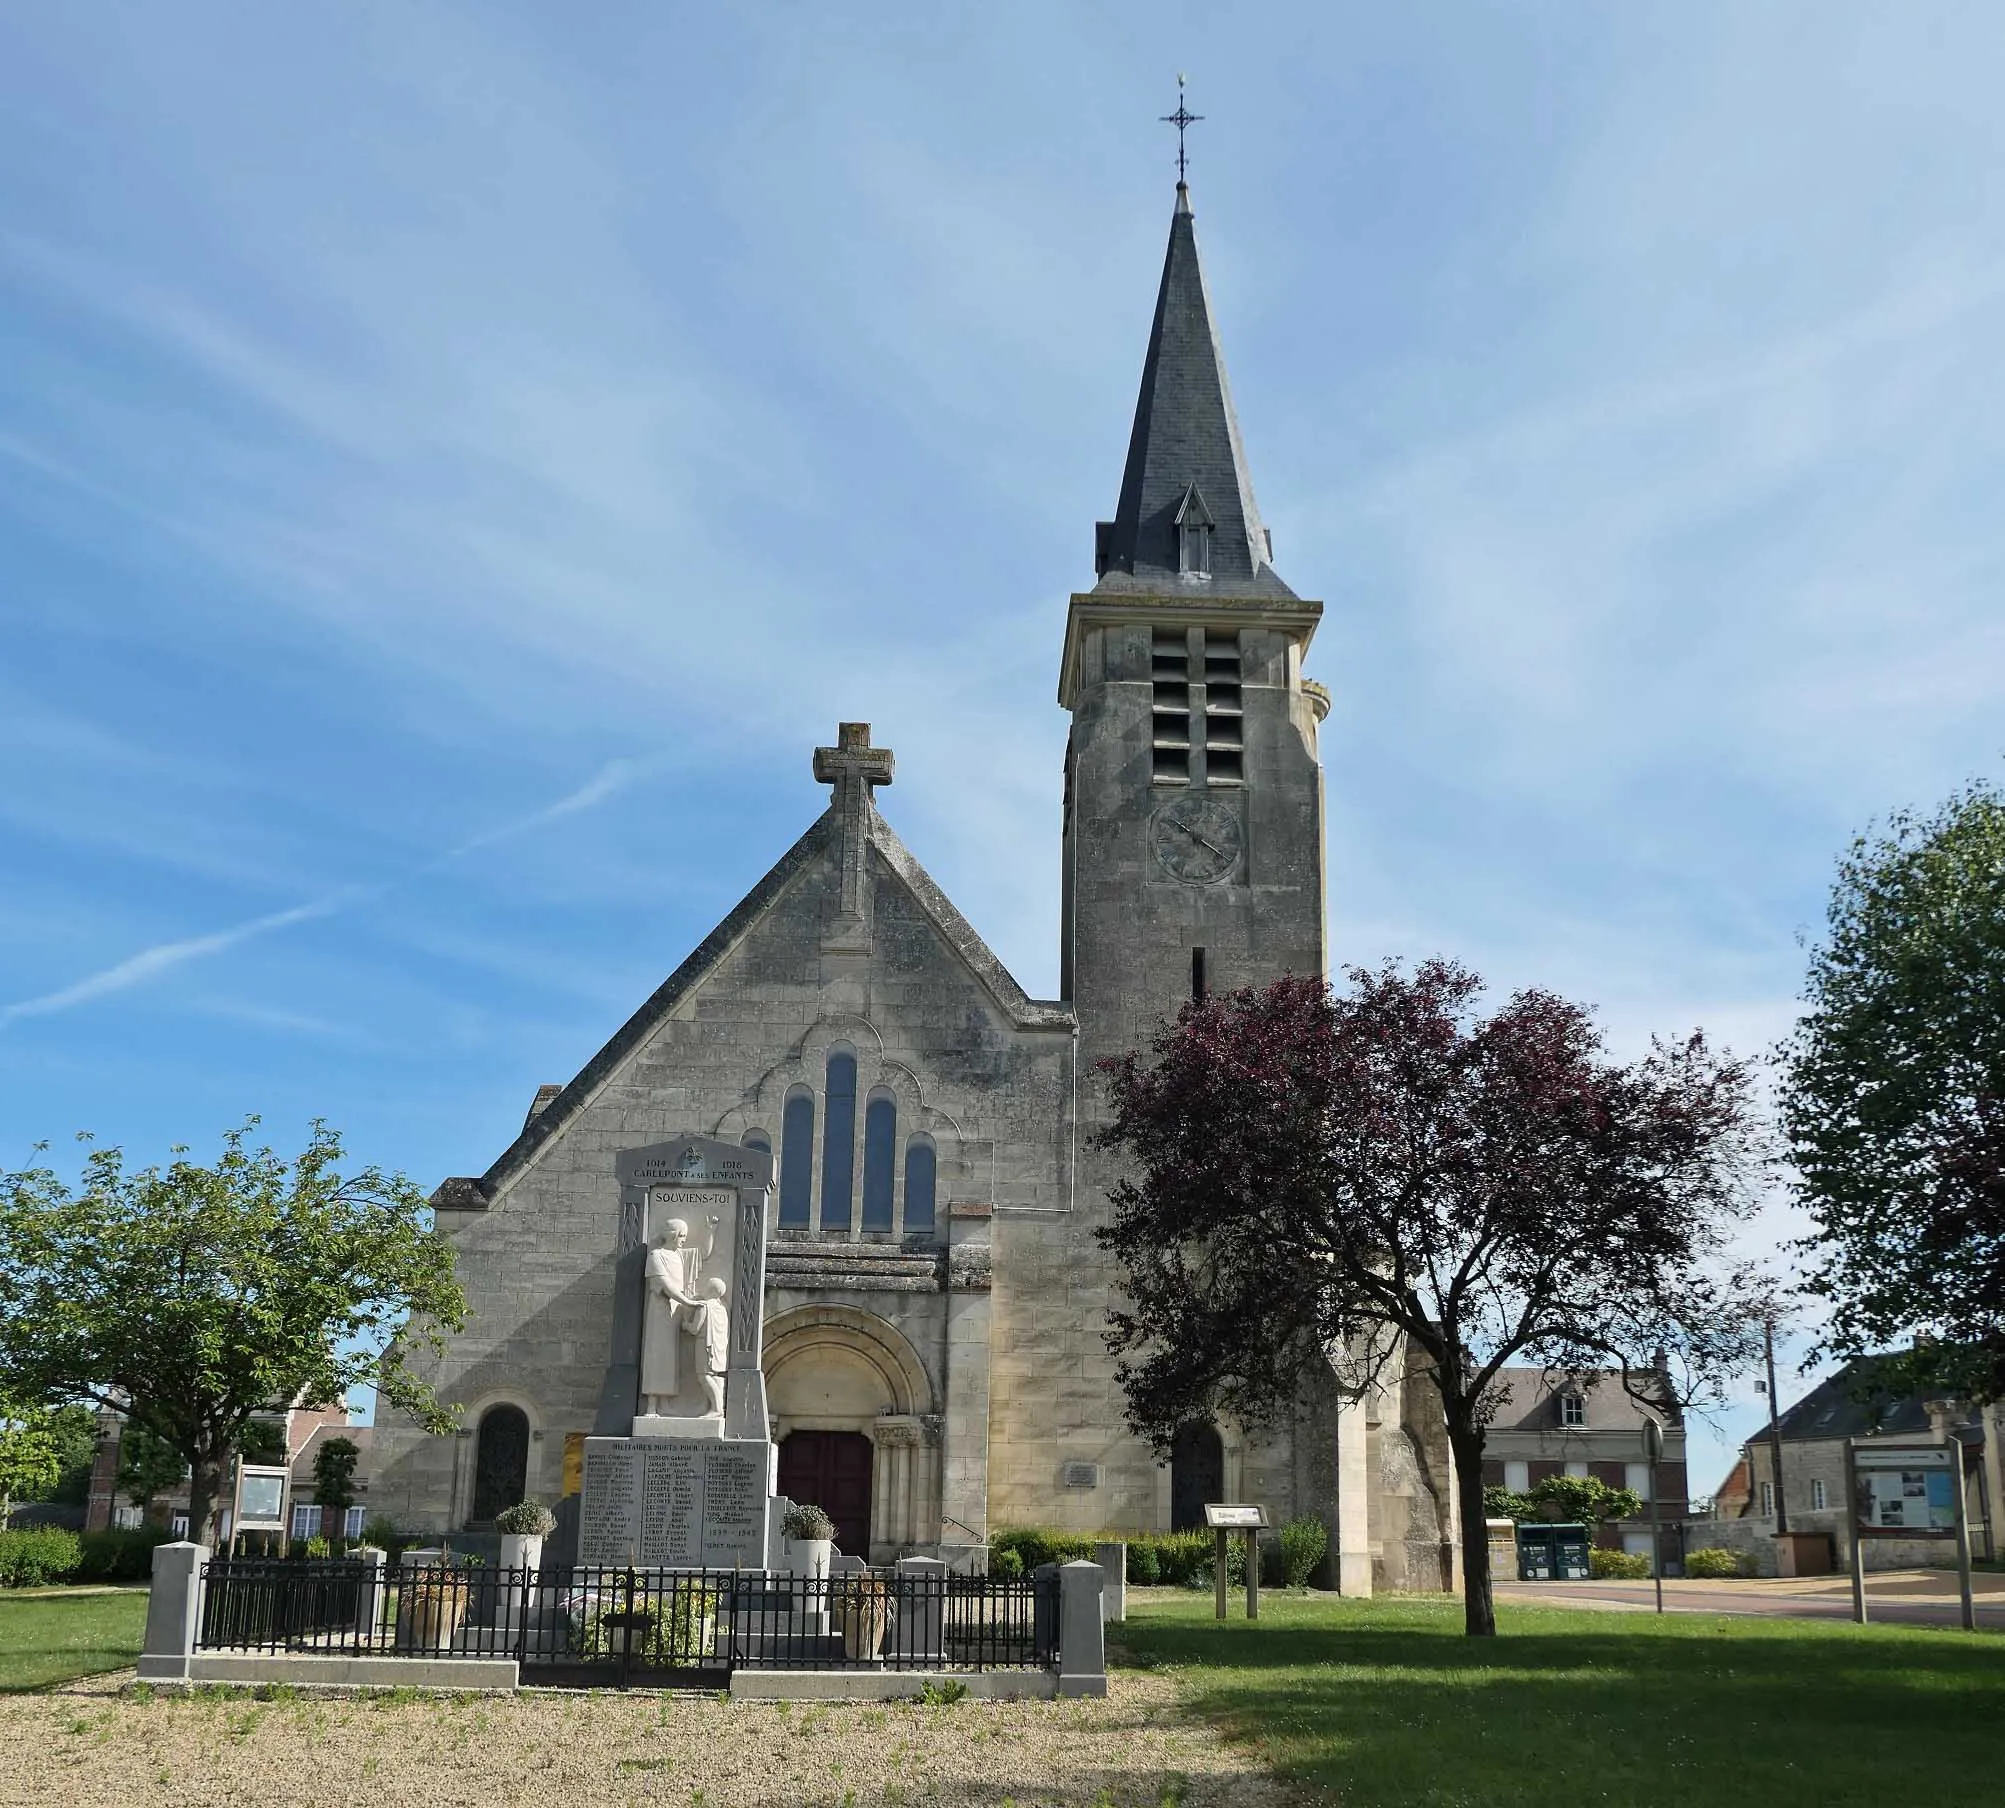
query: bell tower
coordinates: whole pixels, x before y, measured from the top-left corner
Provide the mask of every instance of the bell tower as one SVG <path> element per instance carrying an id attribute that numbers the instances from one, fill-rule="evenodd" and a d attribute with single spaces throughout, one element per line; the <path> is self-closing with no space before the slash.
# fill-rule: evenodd
<path id="1" fill-rule="evenodd" d="M 1203 275 L 1187 185 L 1180 180 L 1116 515 L 1097 527 L 1094 588 L 1070 598 L 1058 698 L 1073 717 L 1065 768 L 1061 982 L 1079 1023 L 1078 1193 L 1067 1239 L 1077 1275 L 1095 1274 L 1097 1309 L 1081 1313 L 1081 1386 L 1106 1389 L 1103 1424 L 1118 1425 L 1122 1401 L 1100 1338 L 1118 1280 L 1093 1240 L 1119 1165 L 1089 1141 L 1107 1106 L 1095 1062 L 1143 1047 L 1188 998 L 1326 970 L 1322 775 L 1316 741 L 1329 696 L 1301 672 L 1323 605 L 1298 596 L 1274 569 L 1272 540 L 1258 512 Z M 1291 1424 L 1256 1434 L 1228 1424 L 1186 1427 L 1175 1448 L 1213 1452 L 1214 1472 L 1188 1476 L 1127 1434 L 1106 1444 L 1099 1524 L 1169 1528 L 1209 1489 L 1326 1520 L 1339 1585 L 1360 1594 L 1371 1590 L 1365 1415 L 1330 1388 L 1309 1390 Z"/>
<path id="2" fill-rule="evenodd" d="M 1073 716 L 1066 771 L 1061 986 L 1079 1013 L 1084 1064 L 1140 1046 L 1191 995 L 1325 969 L 1322 784 L 1316 738 L 1328 696 L 1302 679 L 1302 662 L 1323 606 L 1297 596 L 1273 568 L 1271 538 L 1258 513 L 1202 272 L 1187 185 L 1180 183 L 1116 516 L 1096 529 L 1096 585 L 1070 602 L 1058 697 Z"/>

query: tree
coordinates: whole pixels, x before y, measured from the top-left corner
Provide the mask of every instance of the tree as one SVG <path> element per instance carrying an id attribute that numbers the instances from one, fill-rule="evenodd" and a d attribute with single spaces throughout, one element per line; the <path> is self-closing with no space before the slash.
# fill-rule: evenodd
<path id="1" fill-rule="evenodd" d="M 1517 1522 L 1536 1522 L 1540 1517 L 1540 1510 L 1529 1494 L 1518 1492 L 1493 1483 L 1483 1489 L 1483 1506 L 1486 1519 L 1507 1519 Z"/>
<path id="2" fill-rule="evenodd" d="M 1132 1428 L 1166 1451 L 1178 1425 L 1227 1411 L 1255 1424 L 1286 1412 L 1304 1387 L 1367 1389 L 1404 1344 L 1438 1383 L 1458 1478 L 1468 1631 L 1494 1633 L 1481 1461 L 1498 1371 L 1516 1359 L 1565 1370 L 1614 1367 L 1637 1398 L 1665 1398 L 1677 1373 L 1682 1402 L 1706 1398 L 1750 1353 L 1748 1322 L 1737 1303 L 1746 1279 L 1724 1261 L 1724 1226 L 1751 1211 L 1760 1155 L 1746 1065 L 1711 1053 L 1699 1035 L 1626 1065 L 1609 1060 L 1587 1011 L 1544 991 L 1523 991 L 1487 1020 L 1475 1015 L 1481 982 L 1462 967 L 1435 959 L 1407 976 L 1396 966 L 1352 971 L 1342 997 L 1319 979 L 1297 978 L 1188 1005 L 1151 1049 L 1107 1064 L 1114 1112 L 1100 1143 L 1133 1157 L 1134 1175 L 1116 1186 L 1101 1241 L 1117 1257 L 1127 1298 L 1109 1329 Z"/>
<path id="3" fill-rule="evenodd" d="M 1527 1492 L 1517 1492 L 1493 1484 L 1483 1489 L 1483 1505 L 1487 1518 L 1508 1518 L 1516 1522 L 1585 1523 L 1594 1527 L 1608 1520 L 1639 1517 L 1645 1505 L 1640 1495 L 1626 1488 L 1615 1488 L 1595 1478 L 1562 1475 L 1546 1477 Z"/>
<path id="4" fill-rule="evenodd" d="M 1883 833 L 1859 837 L 1839 864 L 1823 941 L 1811 951 L 1803 1015 L 1784 1049 L 1783 1124 L 1816 1232 L 1805 1244 L 1817 1263 L 1807 1290 L 1832 1302 L 1828 1342 L 1847 1358 L 1912 1345 L 1881 1377 L 1894 1392 L 1936 1391 L 1978 1401 L 2005 1397 L 2005 793 L 1973 784 L 1933 815 L 1897 814 Z"/>
<path id="5" fill-rule="evenodd" d="M 354 1476 L 361 1452 L 359 1446 L 350 1438 L 334 1437 L 323 1440 L 315 1454 L 313 1502 L 324 1510 L 332 1510 L 336 1516 L 336 1537 L 341 1536 L 346 1512 L 355 1502 Z"/>
<path id="6" fill-rule="evenodd" d="M 1548 1523 L 1583 1523 L 1594 1527 L 1609 1519 L 1639 1518 L 1645 1506 L 1642 1497 L 1632 1489 L 1613 1487 L 1597 1478 L 1558 1475 L 1545 1477 L 1530 1490 L 1529 1500 Z"/>
<path id="7" fill-rule="evenodd" d="M 128 1419 L 120 1435 L 115 1490 L 135 1506 L 146 1510 L 158 1496 L 177 1486 L 190 1473 L 189 1464 L 172 1444 L 139 1419 Z"/>
<path id="8" fill-rule="evenodd" d="M 48 1409 L 13 1403 L 0 1398 L 0 1531 L 8 1526 L 15 1497 L 29 1498 L 55 1486 L 62 1472 L 62 1446 Z"/>
<path id="9" fill-rule="evenodd" d="M 118 1148 L 92 1151 L 74 1195 L 46 1166 L 0 1177 L 0 1385 L 33 1399 L 88 1398 L 130 1413 L 167 1441 L 191 1470 L 190 1536 L 209 1544 L 231 1454 L 255 1415 L 298 1402 L 332 1401 L 356 1384 L 374 1383 L 382 1398 L 435 1430 L 451 1429 L 455 1415 L 409 1365 L 410 1351 L 437 1351 L 466 1314 L 448 1243 L 427 1224 L 424 1198 L 406 1178 L 371 1167 L 343 1174 L 340 1137 L 316 1120 L 306 1148 L 292 1163 L 247 1142 L 254 1120 L 227 1135 L 213 1168 L 177 1157 L 168 1168 L 127 1171 Z"/>

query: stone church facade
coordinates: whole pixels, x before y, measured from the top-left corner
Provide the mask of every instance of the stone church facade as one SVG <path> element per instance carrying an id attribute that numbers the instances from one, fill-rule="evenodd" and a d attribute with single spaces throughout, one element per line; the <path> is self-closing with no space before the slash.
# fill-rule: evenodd
<path id="1" fill-rule="evenodd" d="M 1186 1427 L 1168 1463 L 1127 1432 L 1103 1327 L 1116 1278 L 1094 1239 L 1116 1169 L 1090 1142 L 1105 1108 L 1096 1063 L 1141 1045 L 1191 995 L 1326 969 L 1322 775 L 1316 740 L 1329 696 L 1301 672 L 1322 608 L 1283 583 L 1255 503 L 1203 280 L 1187 190 L 1180 184 L 1116 518 L 1097 528 L 1095 586 L 1070 600 L 1058 696 L 1072 717 L 1062 808 L 1061 1000 L 1030 999 L 904 846 L 876 803 L 894 762 L 857 723 L 813 755 L 829 808 L 573 1080 L 539 1089 L 519 1137 L 481 1176 L 443 1182 L 432 1203 L 454 1245 L 471 1313 L 433 1377 L 465 1410 L 460 1433 L 433 1437 L 384 1410 L 369 1501 L 409 1530 L 468 1533 L 524 1494 L 558 1505 L 560 1553 L 572 1525 L 583 1436 L 630 1428 L 633 1379 L 613 1358 L 621 1153 L 692 1131 L 770 1150 L 776 1159 L 765 1298 L 765 1368 L 783 1492 L 827 1507 L 845 1549 L 975 1561 L 991 1530 L 1011 1523 L 1144 1530 L 1191 1523 L 1207 1499 L 1259 1500 L 1275 1523 L 1315 1513 L 1331 1527 L 1331 1579 L 1346 1590 L 1441 1586 L 1452 1570 L 1452 1495 L 1438 1402 L 1424 1377 L 1396 1375 L 1362 1399 L 1310 1388 L 1287 1428 L 1248 1437 L 1229 1424 Z"/>

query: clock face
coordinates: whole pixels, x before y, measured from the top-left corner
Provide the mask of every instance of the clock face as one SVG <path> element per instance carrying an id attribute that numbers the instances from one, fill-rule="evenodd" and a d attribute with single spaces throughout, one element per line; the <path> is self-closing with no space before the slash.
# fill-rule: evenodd
<path id="1" fill-rule="evenodd" d="M 1212 795 L 1200 792 L 1185 794 L 1158 810 L 1151 825 L 1151 843 L 1158 862 L 1170 875 L 1188 884 L 1211 884 L 1225 878 L 1237 866 L 1243 847 L 1243 833 L 1237 812 Z"/>

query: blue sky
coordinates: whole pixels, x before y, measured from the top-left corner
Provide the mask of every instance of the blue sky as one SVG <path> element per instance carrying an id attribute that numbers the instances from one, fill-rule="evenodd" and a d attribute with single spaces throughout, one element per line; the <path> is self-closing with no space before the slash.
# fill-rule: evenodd
<path id="1" fill-rule="evenodd" d="M 900 762 L 886 812 L 1033 994 L 1055 991 L 1061 715 L 1053 698 L 1065 596 L 1091 581 L 1092 522 L 1112 512 L 1171 199 L 1174 74 L 1191 74 L 1193 196 L 1255 478 L 1285 576 L 1329 607 L 1309 668 L 1337 694 L 1327 734 L 1333 953 L 1460 956 L 1504 987 L 1539 982 L 1598 1004 L 1619 1048 L 1698 1023 L 1751 1052 L 1785 1028 L 1837 849 L 1873 817 L 1997 770 L 2004 647 L 1997 371 L 2005 343 L 2005 11 L 1836 5 L 1217 7 L 433 6 L 6 8 L 0 96 L 0 1161 L 84 1127 L 149 1159 L 260 1111 L 281 1142 L 322 1113 L 364 1154 L 431 1182 L 486 1166 L 542 1081 L 566 1079 L 822 807 L 808 758 L 841 717 L 870 719 Z M 1752 1419 L 1743 1409 L 1694 1460 L 1704 1486 Z"/>

